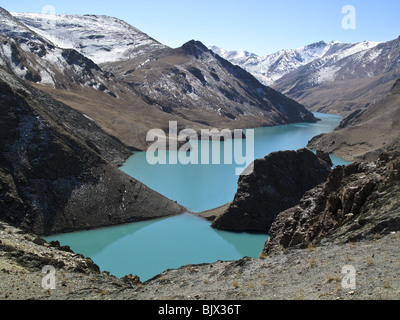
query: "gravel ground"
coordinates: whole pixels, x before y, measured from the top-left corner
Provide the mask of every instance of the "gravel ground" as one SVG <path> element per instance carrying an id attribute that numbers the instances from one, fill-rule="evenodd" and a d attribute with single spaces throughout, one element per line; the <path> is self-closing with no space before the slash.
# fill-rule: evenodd
<path id="1" fill-rule="evenodd" d="M 195 300 L 334 300 L 400 300 L 400 233 L 394 233 L 375 240 L 343 245 L 335 245 L 297 250 L 293 250 L 257 259 L 246 258 L 238 261 L 188 266 L 175 270 L 169 270 L 144 283 L 140 283 L 137 278 L 129 276 L 119 279 L 105 272 L 100 273 L 91 260 L 62 248 L 46 243 L 32 234 L 28 234 L 1 222 L 0 233 L 0 299 L 5 300 Z M 345 265 L 354 266 L 356 273 L 356 289 L 342 288 L 342 281 L 345 276 L 341 271 Z M 47 264 L 55 267 L 55 291 L 48 287 L 51 281 L 43 281 L 44 277 L 51 277 L 42 273 L 42 268 Z"/>
<path id="2" fill-rule="evenodd" d="M 166 272 L 144 286 L 136 293 L 135 297 L 150 299 L 212 299 L 233 300 L 248 299 L 255 300 L 259 299 L 268 300 L 274 299 L 288 300 L 347 299 L 370 299 L 375 300 L 400 299 L 400 257 L 399 253 L 400 233 L 369 242 L 313 248 L 302 250 L 294 250 L 262 259 L 244 259 L 240 261 L 211 264 L 199 266 L 190 266 Z M 356 271 L 356 289 L 342 288 L 342 281 L 345 276 L 341 271 L 346 264 L 354 267 Z"/>

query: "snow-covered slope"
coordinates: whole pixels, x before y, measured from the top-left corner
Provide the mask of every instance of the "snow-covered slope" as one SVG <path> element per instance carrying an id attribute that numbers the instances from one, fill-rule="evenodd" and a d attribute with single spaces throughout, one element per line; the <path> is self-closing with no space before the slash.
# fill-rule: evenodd
<path id="1" fill-rule="evenodd" d="M 337 70 L 335 67 L 325 67 L 324 64 L 332 59 L 336 61 L 372 48 L 378 45 L 379 42 L 366 41 L 354 44 L 347 44 L 334 41 L 328 43 L 323 41 L 295 49 L 282 50 L 267 56 L 260 56 L 244 51 L 229 51 L 213 46 L 209 48 L 232 63 L 240 66 L 251 73 L 266 85 L 272 85 L 284 76 L 310 63 L 315 62 L 318 67 L 318 74 L 314 77 L 314 81 L 320 83 L 332 80 L 334 75 Z"/>
<path id="2" fill-rule="evenodd" d="M 106 62 L 111 62 L 131 59 L 141 54 L 154 50 L 165 48 L 166 47 L 142 32 L 121 20 L 111 17 L 106 16 L 84 15 L 57 15 L 29 13 L 10 13 L 24 24 L 37 33 L 49 40 L 58 47 L 75 49 L 98 64 Z"/>
<path id="3" fill-rule="evenodd" d="M 43 39 L 29 28 L 18 20 L 13 17 L 9 12 L 4 9 L 0 7 L 0 34 L 6 35 L 10 37 L 14 37 L 23 38 L 36 43 L 42 43 Z"/>
<path id="4" fill-rule="evenodd" d="M 317 60 L 309 64 L 306 68 L 312 72 L 308 78 L 311 85 L 318 85 L 334 81 L 345 65 L 348 71 L 349 70 L 355 71 L 347 65 L 349 60 L 356 64 L 362 62 L 365 66 L 374 59 L 380 57 L 380 51 L 373 50 L 380 42 L 366 41 L 354 44 L 344 44 L 339 48 L 333 48 L 333 50 L 329 51 L 323 56 Z M 354 76 L 363 76 L 360 69 L 357 73 L 353 72 Z M 375 53 L 373 58 L 369 53 L 372 49 Z M 369 57 L 365 59 L 364 55 Z"/>
<path id="5" fill-rule="evenodd" d="M 46 39 L 23 24 L 5 10 L 0 7 L 0 65 L 10 70 L 20 78 L 28 80 L 32 82 L 50 86 L 55 88 L 61 86 L 65 88 L 70 84 L 77 83 L 105 91 L 105 82 L 107 77 L 96 64 L 73 49 L 66 49 L 55 46 Z"/>
<path id="6" fill-rule="evenodd" d="M 296 49 L 282 50 L 270 55 L 261 56 L 245 51 L 229 51 L 213 46 L 209 48 L 219 55 L 232 63 L 240 66 L 255 76 L 260 81 L 266 85 L 271 85 L 283 76 L 310 62 L 322 57 L 334 46 L 336 45 L 340 46 L 341 44 L 335 41 L 328 43 L 323 41 L 309 45 Z"/>

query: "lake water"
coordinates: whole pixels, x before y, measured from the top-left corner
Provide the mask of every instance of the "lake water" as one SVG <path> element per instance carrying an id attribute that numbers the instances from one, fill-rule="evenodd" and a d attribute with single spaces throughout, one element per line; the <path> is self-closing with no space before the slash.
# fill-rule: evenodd
<path id="1" fill-rule="evenodd" d="M 261 252 L 267 239 L 267 235 L 225 232 L 212 229 L 210 223 L 190 214 L 185 214 L 180 216 L 89 231 L 46 237 L 47 241 L 58 240 L 63 245 L 68 245 L 76 252 L 91 258 L 102 270 L 106 270 L 119 277 L 129 274 L 138 275 L 143 282 L 166 270 L 190 264 L 211 263 L 220 260 L 227 261 L 240 259 L 246 256 L 257 258 Z M 238 177 L 235 171 L 237 165 L 149 165 L 146 159 L 146 154 L 142 152 L 131 157 L 120 169 L 157 191 L 181 204 L 194 213 L 218 207 L 232 201 L 236 192 Z M 316 114 L 322 121 L 312 124 L 295 124 L 276 127 L 255 129 L 255 148 L 254 159 L 262 158 L 272 152 L 282 150 L 297 150 L 306 146 L 309 140 L 318 134 L 330 132 L 340 123 L 342 117 L 323 114 Z M 348 164 L 340 158 L 331 157 L 335 165 Z M 200 142 L 200 148 L 212 148 L 207 142 Z"/>
<path id="2" fill-rule="evenodd" d="M 211 263 L 220 260 L 227 261 L 240 259 L 245 256 L 258 257 L 263 249 L 267 236 L 263 235 L 238 234 L 215 230 L 210 227 L 210 223 L 193 215 L 185 214 L 180 216 L 101 229 L 49 237 L 45 240 L 57 240 L 64 245 L 68 245 L 76 252 L 91 258 L 103 270 L 109 271 L 118 278 L 130 274 L 139 275 L 142 281 L 146 281 L 156 275 L 161 273 L 167 269 L 172 269 L 191 264 Z"/>
<path id="3" fill-rule="evenodd" d="M 146 152 L 140 152 L 131 157 L 121 169 L 131 176 L 142 182 L 154 190 L 177 202 L 193 212 L 200 212 L 218 207 L 232 201 L 237 189 L 238 177 L 235 172 L 237 164 L 225 165 L 222 160 L 220 165 L 151 165 L 146 161 Z M 339 116 L 315 113 L 316 117 L 323 120 L 317 123 L 303 123 L 255 129 L 254 134 L 254 159 L 262 158 L 273 152 L 283 150 L 297 150 L 305 147 L 312 138 L 322 133 L 332 132 L 338 126 L 343 118 Z M 212 149 L 211 142 L 202 141 L 200 149 Z M 347 164 L 349 163 L 336 157 L 331 158 L 336 165 Z M 170 151 L 165 151 L 168 160 Z M 221 150 L 225 145 L 221 143 Z M 210 159 L 213 152 L 210 150 Z"/>

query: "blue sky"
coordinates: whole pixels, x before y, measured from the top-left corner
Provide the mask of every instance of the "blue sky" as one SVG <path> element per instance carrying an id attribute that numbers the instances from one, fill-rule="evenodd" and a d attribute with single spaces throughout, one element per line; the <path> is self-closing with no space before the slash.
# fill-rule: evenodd
<path id="1" fill-rule="evenodd" d="M 262 56 L 283 49 L 295 48 L 322 40 L 329 41 L 334 40 L 353 43 L 366 40 L 381 41 L 392 40 L 400 36 L 400 0 L 394 0 L 249 0 L 245 1 L 233 0 L 130 0 L 72 0 L 66 1 L 52 0 L 38 1 L 16 0 L 0 0 L 0 5 L 9 11 L 20 12 L 41 12 L 44 5 L 52 5 L 58 13 L 81 14 L 100 14 L 113 16 L 124 20 L 162 43 L 171 47 L 178 47 L 191 39 L 200 40 L 206 45 L 215 45 L 230 50 L 246 50 Z M 346 15 L 341 13 L 344 5 L 352 5 L 356 11 L 356 29 L 342 29 L 342 20 Z"/>

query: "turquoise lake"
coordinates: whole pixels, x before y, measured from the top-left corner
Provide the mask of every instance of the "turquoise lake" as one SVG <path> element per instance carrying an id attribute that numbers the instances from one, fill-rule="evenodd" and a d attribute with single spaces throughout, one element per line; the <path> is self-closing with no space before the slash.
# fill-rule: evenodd
<path id="1" fill-rule="evenodd" d="M 221 159 L 221 165 L 151 165 L 146 161 L 146 152 L 139 152 L 127 160 L 121 170 L 172 200 L 176 201 L 192 212 L 200 212 L 218 207 L 232 201 L 237 189 L 238 177 L 235 172 L 237 164 L 225 165 Z M 254 159 L 262 158 L 273 152 L 283 150 L 297 150 L 305 147 L 312 138 L 320 134 L 331 132 L 340 124 L 342 117 L 328 114 L 315 113 L 316 117 L 322 120 L 317 123 L 301 123 L 274 127 L 256 128 L 254 132 Z M 336 165 L 349 164 L 342 159 L 332 156 L 332 160 Z M 201 141 L 201 148 L 211 149 L 211 142 Z M 224 143 L 220 143 L 221 147 L 221 156 L 223 153 Z M 165 151 L 168 159 L 170 151 Z M 210 158 L 213 151 L 210 151 Z"/>
<path id="2" fill-rule="evenodd" d="M 267 235 L 225 232 L 212 229 L 210 223 L 190 214 L 185 214 L 180 216 L 95 230 L 58 235 L 46 238 L 47 241 L 58 240 L 63 245 L 68 245 L 76 252 L 91 258 L 101 269 L 119 277 L 129 274 L 138 275 L 143 282 L 168 269 L 178 268 L 190 264 L 211 263 L 220 260 L 227 261 L 240 259 L 246 256 L 257 258 L 261 252 L 268 237 Z M 132 156 L 121 169 L 128 174 L 169 198 L 178 202 L 192 212 L 199 212 L 218 207 L 232 201 L 237 189 L 238 177 L 235 172 L 237 165 L 214 164 L 182 165 L 149 165 L 146 158 L 146 153 L 142 152 Z M 297 150 L 304 147 L 316 135 L 333 131 L 343 119 L 339 116 L 315 113 L 322 120 L 317 123 L 306 123 L 287 125 L 269 128 L 257 128 L 254 132 L 254 159 L 262 158 L 272 152 L 282 150 Z M 334 165 L 343 165 L 349 163 L 332 155 Z M 211 148 L 210 142 L 199 142 L 201 148 Z M 222 152 L 225 143 L 220 142 Z"/>

